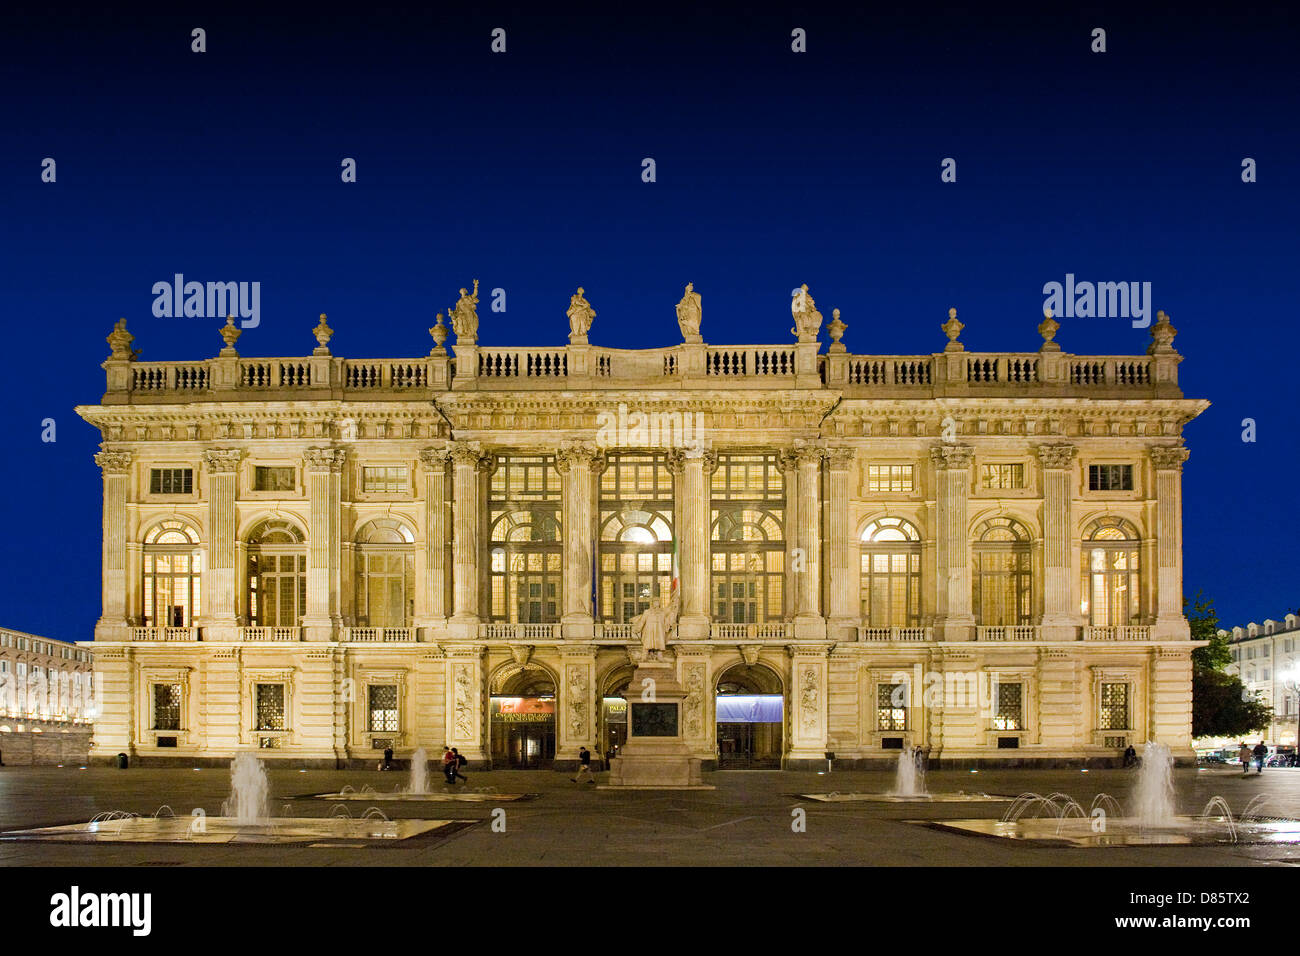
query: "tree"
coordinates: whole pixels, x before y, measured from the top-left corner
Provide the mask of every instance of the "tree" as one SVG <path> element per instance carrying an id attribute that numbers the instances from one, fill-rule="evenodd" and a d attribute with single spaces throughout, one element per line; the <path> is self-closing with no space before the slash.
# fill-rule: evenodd
<path id="1" fill-rule="evenodd" d="M 1205 599 L 1199 590 L 1194 601 L 1184 598 L 1184 610 L 1190 626 L 1192 640 L 1207 641 L 1206 646 L 1195 648 L 1192 653 L 1193 737 L 1235 737 L 1266 729 L 1272 720 L 1272 707 L 1250 692 L 1236 675 L 1227 674 L 1224 670 L 1232 660 L 1227 636 L 1219 633 L 1218 619 L 1211 599 Z"/>

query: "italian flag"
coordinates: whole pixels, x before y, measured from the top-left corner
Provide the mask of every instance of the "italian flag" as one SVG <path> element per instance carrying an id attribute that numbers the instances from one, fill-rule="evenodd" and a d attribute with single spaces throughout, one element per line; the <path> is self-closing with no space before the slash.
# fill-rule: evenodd
<path id="1" fill-rule="evenodd" d="M 670 588 L 670 597 L 679 590 L 680 569 L 679 562 L 679 539 L 674 535 L 673 540 L 672 563 L 672 578 Z"/>

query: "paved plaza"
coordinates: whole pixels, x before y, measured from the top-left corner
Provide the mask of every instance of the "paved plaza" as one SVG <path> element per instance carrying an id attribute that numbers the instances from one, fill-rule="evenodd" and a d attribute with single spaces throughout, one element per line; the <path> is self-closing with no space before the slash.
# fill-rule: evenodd
<path id="1" fill-rule="evenodd" d="M 822 802 L 798 798 L 797 794 L 888 791 L 893 775 L 882 772 L 735 771 L 704 775 L 716 790 L 621 792 L 571 782 L 567 772 L 470 772 L 468 787 L 481 795 L 463 802 L 348 801 L 348 813 L 356 818 L 375 805 L 391 818 L 425 818 L 474 822 L 447 835 L 375 846 L 121 844 L 85 845 L 0 840 L 0 866 L 257 866 L 677 865 L 916 866 L 1272 866 L 1300 864 L 1300 845 L 1236 845 L 1084 849 L 1025 845 L 939 831 L 903 821 L 1002 816 L 1009 803 L 952 803 Z M 180 818 L 198 807 L 216 817 L 230 789 L 227 769 L 0 768 L 0 831 L 78 823 L 110 810 L 152 815 L 165 804 Z M 1096 794 L 1106 791 L 1124 804 L 1136 779 L 1130 771 L 1000 770 L 973 772 L 933 771 L 927 779 L 932 792 L 977 791 L 1001 795 L 1067 793 L 1087 808 Z M 1271 770 L 1245 779 L 1231 769 L 1177 769 L 1178 813 L 1198 814 L 1212 796 L 1221 795 L 1238 815 L 1255 795 L 1265 795 L 1271 815 L 1300 817 L 1300 770 Z M 270 770 L 272 813 L 283 817 L 326 817 L 345 804 L 310 796 L 368 786 L 383 792 L 407 784 L 405 773 Z M 493 801 L 487 786 L 502 794 L 535 794 L 534 799 Z M 806 811 L 806 832 L 792 830 L 796 807 Z M 505 827 L 492 828 L 494 811 Z"/>

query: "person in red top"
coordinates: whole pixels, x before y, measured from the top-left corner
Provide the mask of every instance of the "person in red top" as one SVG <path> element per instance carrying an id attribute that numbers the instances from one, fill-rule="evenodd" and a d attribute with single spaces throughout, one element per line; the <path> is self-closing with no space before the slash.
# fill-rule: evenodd
<path id="1" fill-rule="evenodd" d="M 443 765 L 443 770 L 445 779 L 448 784 L 454 786 L 455 784 L 455 775 L 457 771 L 457 758 L 450 748 L 444 746 Z"/>

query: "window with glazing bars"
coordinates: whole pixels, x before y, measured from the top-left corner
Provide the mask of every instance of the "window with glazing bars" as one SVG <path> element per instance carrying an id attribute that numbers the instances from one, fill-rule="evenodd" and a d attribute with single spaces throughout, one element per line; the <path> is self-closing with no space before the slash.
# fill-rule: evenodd
<path id="1" fill-rule="evenodd" d="M 877 684 L 877 710 L 878 716 L 877 729 L 883 731 L 905 731 L 907 727 L 907 710 L 906 706 L 907 688 L 906 684 Z"/>
<path id="2" fill-rule="evenodd" d="M 153 685 L 154 699 L 154 722 L 153 729 L 162 730 L 180 730 L 181 685 L 177 683 L 157 683 Z"/>
<path id="3" fill-rule="evenodd" d="M 1103 683 L 1101 687 L 1101 730 L 1129 730 L 1129 685 L 1125 683 Z"/>
<path id="4" fill-rule="evenodd" d="M 151 469 L 150 488 L 151 494 L 191 494 L 193 471 L 187 468 L 175 469 Z"/>
<path id="5" fill-rule="evenodd" d="M 995 729 L 1002 731 L 1016 731 L 1023 730 L 1023 685 L 1019 683 L 1006 683 L 998 682 L 997 687 L 997 714 L 995 718 Z"/>
<path id="6" fill-rule="evenodd" d="M 370 685 L 369 690 L 369 730 L 373 732 L 395 732 L 399 730 L 398 721 L 398 689 L 396 685 Z"/>
<path id="7" fill-rule="evenodd" d="M 280 731 L 285 729 L 284 684 L 257 684 L 255 694 L 256 730 Z"/>

